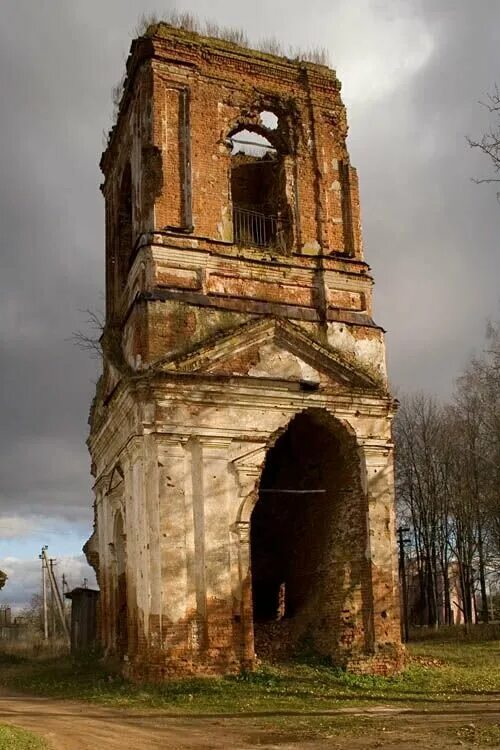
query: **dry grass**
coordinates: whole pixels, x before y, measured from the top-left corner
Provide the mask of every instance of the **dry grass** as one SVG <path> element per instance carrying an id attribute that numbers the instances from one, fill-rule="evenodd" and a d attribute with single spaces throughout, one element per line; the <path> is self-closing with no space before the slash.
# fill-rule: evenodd
<path id="1" fill-rule="evenodd" d="M 160 15 L 156 13 L 142 14 L 134 30 L 136 36 L 152 35 L 159 24 L 163 23 L 182 30 L 225 41 L 244 47 L 251 48 L 266 53 L 287 58 L 296 61 L 307 61 L 322 65 L 329 65 L 329 57 L 327 49 L 323 47 L 316 47 L 304 48 L 284 45 L 274 37 L 264 38 L 256 42 L 252 42 L 241 28 L 224 26 L 210 20 L 202 21 L 192 14 L 188 13 L 180 13 L 174 10 Z"/>
<path id="2" fill-rule="evenodd" d="M 5 641 L 0 641 L 0 651 L 4 656 L 11 657 L 12 661 L 20 660 L 41 659 L 41 660 L 65 656 L 69 655 L 69 646 L 64 638 L 52 639 L 46 641 L 37 633 L 33 633 L 24 638 L 19 640 Z"/>
<path id="3" fill-rule="evenodd" d="M 209 20 L 202 21 L 191 13 L 172 11 L 160 14 L 153 12 L 141 15 L 134 29 L 134 37 L 153 36 L 157 31 L 157 27 L 161 24 L 165 24 L 175 28 L 228 42 L 242 47 L 285 58 L 297 62 L 303 61 L 326 66 L 330 65 L 329 54 L 327 49 L 323 47 L 314 47 L 304 48 L 283 44 L 274 37 L 268 37 L 255 42 L 251 41 L 242 28 L 224 26 Z M 118 83 L 112 87 L 111 96 L 113 108 L 112 123 L 116 123 L 126 78 L 125 73 Z M 103 144 L 105 148 L 109 136 L 104 136 Z"/>

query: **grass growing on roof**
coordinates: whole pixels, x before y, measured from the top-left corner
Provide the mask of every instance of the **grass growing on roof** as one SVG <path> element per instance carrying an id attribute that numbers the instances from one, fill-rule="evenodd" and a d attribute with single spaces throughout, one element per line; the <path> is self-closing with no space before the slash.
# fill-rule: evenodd
<path id="1" fill-rule="evenodd" d="M 305 48 L 286 45 L 274 37 L 266 37 L 259 40 L 250 41 L 243 28 L 222 25 L 210 20 L 203 20 L 188 12 L 179 12 L 174 10 L 160 14 L 155 13 L 143 14 L 139 17 L 134 33 L 138 37 L 163 33 L 162 26 L 171 27 L 187 33 L 215 39 L 242 47 L 295 61 L 306 61 L 328 66 L 330 64 L 328 50 L 324 47 L 314 46 Z"/>

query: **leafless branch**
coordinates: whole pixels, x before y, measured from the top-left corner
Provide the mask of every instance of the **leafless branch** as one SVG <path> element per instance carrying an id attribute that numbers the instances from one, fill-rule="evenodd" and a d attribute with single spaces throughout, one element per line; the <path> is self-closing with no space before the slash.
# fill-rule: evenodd
<path id="1" fill-rule="evenodd" d="M 500 174 L 500 90 L 496 84 L 494 90 L 487 98 L 486 102 L 479 103 L 486 108 L 490 114 L 496 117 L 490 128 L 481 138 L 476 139 L 467 136 L 467 141 L 470 147 L 477 149 L 489 159 L 495 173 Z M 477 184 L 486 183 L 500 183 L 500 177 L 495 177 L 475 178 L 474 180 Z"/>
<path id="2" fill-rule="evenodd" d="M 83 351 L 89 352 L 92 358 L 98 359 L 102 359 L 103 354 L 101 340 L 104 327 L 104 316 L 101 311 L 95 311 L 88 309 L 83 311 L 86 315 L 86 330 L 79 330 L 72 333 L 71 340 L 77 347 Z"/>

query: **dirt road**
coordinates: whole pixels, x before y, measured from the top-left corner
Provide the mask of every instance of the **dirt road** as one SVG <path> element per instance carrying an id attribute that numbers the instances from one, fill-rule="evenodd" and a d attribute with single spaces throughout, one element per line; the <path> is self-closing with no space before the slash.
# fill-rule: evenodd
<path id="1" fill-rule="evenodd" d="M 368 709 L 344 709 L 300 715 L 289 714 L 213 716 L 202 715 L 176 716 L 159 711 L 115 709 L 81 702 L 3 695 L 0 699 L 0 722 L 13 724 L 37 732 L 48 740 L 53 750 L 161 750 L 214 749 L 246 750 L 254 747 L 288 749 L 344 748 L 347 743 L 353 750 L 429 748 L 492 747 L 491 738 L 483 745 L 482 740 L 495 724 L 500 723 L 500 704 L 496 699 L 441 705 L 427 704 L 411 709 L 378 706 Z M 316 738 L 319 730 L 322 739 Z"/>

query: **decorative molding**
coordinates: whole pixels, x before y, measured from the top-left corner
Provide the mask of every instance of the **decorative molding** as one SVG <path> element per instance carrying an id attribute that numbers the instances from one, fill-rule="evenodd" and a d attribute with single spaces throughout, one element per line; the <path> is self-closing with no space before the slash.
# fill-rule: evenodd
<path id="1" fill-rule="evenodd" d="M 212 373 L 217 363 L 231 358 L 253 347 L 272 341 L 302 359 L 307 363 L 331 375 L 331 379 L 348 386 L 356 386 L 372 390 L 379 390 L 378 382 L 360 368 L 347 361 L 339 352 L 314 340 L 301 328 L 289 321 L 276 318 L 253 320 L 226 333 L 218 335 L 201 344 L 193 351 L 185 355 L 165 359 L 156 366 L 159 371 L 186 373 L 207 371 Z"/>
<path id="2" fill-rule="evenodd" d="M 237 521 L 229 528 L 233 533 L 237 535 L 238 540 L 240 544 L 250 545 L 250 521 Z"/>
<path id="3" fill-rule="evenodd" d="M 386 465 L 388 458 L 392 456 L 394 447 L 393 443 L 389 441 L 383 441 L 370 438 L 359 438 L 358 443 L 359 449 L 363 456 L 367 466 L 372 467 Z"/>
<path id="4" fill-rule="evenodd" d="M 211 448 L 217 450 L 225 450 L 231 445 L 232 441 L 232 436 L 220 436 L 213 434 L 213 435 L 201 433 L 202 434 L 196 434 L 197 441 L 202 445 L 203 449 L 207 448 Z"/>

